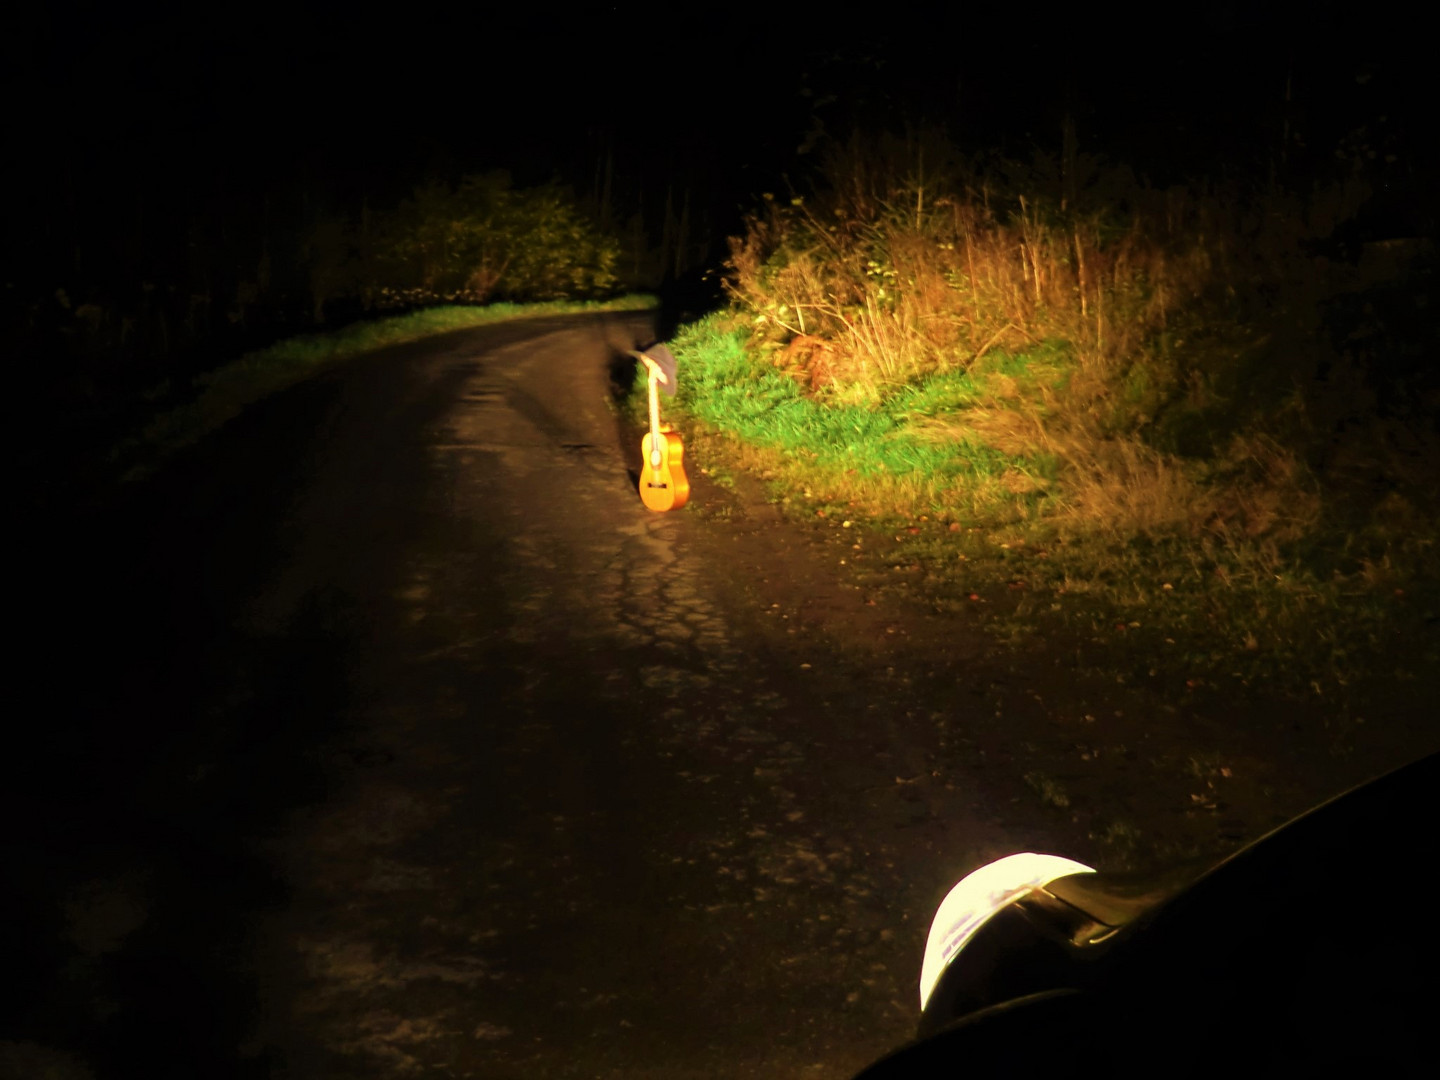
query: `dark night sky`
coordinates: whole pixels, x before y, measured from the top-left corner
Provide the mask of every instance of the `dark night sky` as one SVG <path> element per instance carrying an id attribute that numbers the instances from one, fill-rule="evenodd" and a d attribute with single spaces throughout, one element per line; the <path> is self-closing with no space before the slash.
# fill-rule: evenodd
<path id="1" fill-rule="evenodd" d="M 25 235 L 24 219 L 55 214 L 60 203 L 84 203 L 94 214 L 138 188 L 165 192 L 176 213 L 298 192 L 320 202 L 392 201 L 425 174 L 507 166 L 522 183 L 557 177 L 585 189 L 606 149 L 613 147 L 622 184 L 692 186 L 718 219 L 734 214 L 785 174 L 805 172 L 794 151 L 819 121 L 833 135 L 852 127 L 939 123 L 966 149 L 999 147 L 1024 157 L 1033 146 L 1058 151 L 1062 115 L 1076 117 L 1081 150 L 1123 159 L 1159 183 L 1213 169 L 1222 161 L 1252 164 L 1271 151 L 1285 114 L 1285 83 L 1291 81 L 1290 116 L 1322 163 L 1340 136 L 1364 123 L 1401 148 L 1402 165 L 1433 164 L 1434 141 L 1422 35 L 1382 8 L 1309 4 L 1300 18 L 1266 5 L 1224 3 L 1202 7 L 1115 7 L 1062 21 L 1008 5 L 954 4 L 936 16 L 897 6 L 848 17 L 829 7 L 812 17 L 720 6 L 661 13 L 640 5 L 533 6 L 498 15 L 475 5 L 462 15 L 303 4 L 268 12 L 249 6 L 133 7 L 11 15 L 3 34 L 12 145 L 19 142 L 21 200 L 11 203 L 12 235 Z"/>
<path id="2" fill-rule="evenodd" d="M 1288 69 L 1300 94 L 1338 93 L 1366 66 L 1378 82 L 1422 85 L 1421 35 L 1377 9 L 1319 4 L 1296 20 L 1259 5 L 1230 3 L 1182 10 L 1159 4 L 1067 23 L 997 5 L 952 4 L 945 15 L 843 18 L 831 8 L 822 18 L 754 16 L 719 7 L 676 15 L 633 4 L 532 8 L 533 15 L 493 15 L 477 5 L 458 16 L 357 13 L 357 6 L 295 4 L 273 16 L 254 8 L 140 6 L 22 17 L 6 30 L 7 66 L 32 93 L 23 115 L 87 140 L 110 134 L 137 147 L 183 134 L 212 151 L 324 152 L 341 165 L 383 173 L 420 153 L 443 149 L 463 161 L 487 157 L 560 164 L 587 130 L 607 125 L 625 132 L 632 149 L 674 141 L 743 152 L 803 120 L 810 104 L 795 93 L 802 86 L 890 107 L 896 118 L 929 111 L 986 140 L 1041 126 L 1069 100 L 1114 131 L 1180 115 L 1241 129 L 1279 101 Z"/>

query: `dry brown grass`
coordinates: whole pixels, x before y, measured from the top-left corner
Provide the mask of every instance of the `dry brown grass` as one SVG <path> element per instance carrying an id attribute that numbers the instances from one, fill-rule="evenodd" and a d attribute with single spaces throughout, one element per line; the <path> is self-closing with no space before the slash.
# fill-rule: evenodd
<path id="1" fill-rule="evenodd" d="M 1024 493 L 1052 488 L 1047 512 L 1060 528 L 1119 536 L 1177 534 L 1239 539 L 1296 537 L 1320 512 L 1313 486 L 1296 456 L 1257 432 L 1239 437 L 1219 460 L 1203 465 L 1154 448 L 1144 437 L 1151 411 L 1170 394 L 1205 391 L 1203 374 L 1179 371 L 1166 346 L 1177 318 L 1233 269 L 1234 213 L 1219 200 L 1179 191 L 1141 193 L 1123 221 L 1110 212 L 1058 209 L 1043 199 L 1004 194 L 965 170 L 931 174 L 923 187 L 910 160 L 854 143 L 832 159 L 828 186 L 814 199 L 769 200 L 733 244 L 728 287 L 773 361 L 813 393 L 847 401 L 878 401 L 896 388 L 943 372 L 970 371 L 979 387 L 977 400 L 956 411 L 912 419 L 912 429 L 925 439 L 972 439 L 1018 459 L 1042 456 L 1059 463 L 1058 485 L 1020 469 L 1008 486 Z M 1050 378 L 1020 378 L 986 362 L 1063 341 L 1069 363 Z"/>
<path id="2" fill-rule="evenodd" d="M 959 190 L 935 195 L 923 216 L 911 212 L 913 181 L 894 175 L 883 198 L 872 167 L 864 184 L 838 185 L 813 202 L 768 200 L 742 236 L 732 239 L 729 286 L 736 305 L 749 312 L 762 333 L 781 340 L 797 336 L 824 339 L 833 353 L 832 380 L 871 379 L 890 384 L 976 362 L 990 350 L 1063 337 L 1090 369 L 1102 369 L 1134 355 L 1146 339 L 1165 327 L 1175 308 L 1208 287 L 1219 255 L 1196 230 L 1180 227 L 1182 217 L 1193 226 L 1205 214 L 1177 197 L 1168 201 L 1165 227 L 1159 230 L 1136 213 L 1121 230 L 1097 215 L 1056 217 L 1019 195 L 1011 201 L 952 182 Z"/>
<path id="3" fill-rule="evenodd" d="M 732 249 L 728 335 L 743 364 L 719 347 L 705 409 L 717 429 L 773 446 L 765 460 L 782 498 L 888 524 L 904 522 L 927 555 L 927 582 L 948 581 L 968 611 L 980 580 L 1002 581 L 1021 625 L 1044 608 L 1088 640 L 1116 618 L 1183 647 L 1187 678 L 1207 664 L 1228 677 L 1269 678 L 1277 671 L 1331 671 L 1336 686 L 1393 638 L 1396 612 L 1435 605 L 1434 481 L 1440 459 L 1440 379 L 1397 384 L 1398 350 L 1421 340 L 1416 297 L 1367 285 L 1366 270 L 1315 257 L 1313 245 L 1358 205 L 1356 192 L 1317 190 L 1306 203 L 1269 190 L 1157 192 L 1136 184 L 1064 206 L 1027 177 L 927 166 L 922 180 L 914 147 L 851 146 L 835 156 L 825 184 L 809 200 L 769 200 Z M 772 371 L 749 388 L 745 352 L 792 376 L 801 393 L 759 413 L 752 409 Z"/>

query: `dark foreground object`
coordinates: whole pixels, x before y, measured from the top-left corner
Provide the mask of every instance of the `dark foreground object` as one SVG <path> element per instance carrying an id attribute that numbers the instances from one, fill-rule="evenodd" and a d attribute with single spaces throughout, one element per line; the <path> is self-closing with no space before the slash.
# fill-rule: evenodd
<path id="1" fill-rule="evenodd" d="M 951 1075 L 962 1069 L 980 1076 L 1018 1065 L 1035 1072 L 1066 1063 L 1127 1074 L 1199 1075 L 1242 1066 L 1246 1072 L 1302 1074 L 1311 1069 L 1357 1074 L 1417 1067 L 1430 1057 L 1429 1021 L 1436 1010 L 1437 951 L 1429 885 L 1437 852 L 1435 795 L 1440 779 L 1440 756 L 1433 755 L 1329 802 L 1241 851 L 1182 890 L 1164 881 L 1140 882 L 1093 873 L 1061 878 L 1001 909 L 957 955 L 935 989 L 920 1025 L 921 1039 L 862 1072 L 862 1080 Z"/>

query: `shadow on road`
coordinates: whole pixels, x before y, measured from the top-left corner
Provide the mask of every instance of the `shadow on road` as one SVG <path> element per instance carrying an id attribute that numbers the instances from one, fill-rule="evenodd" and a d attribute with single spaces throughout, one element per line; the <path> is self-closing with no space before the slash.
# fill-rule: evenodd
<path id="1" fill-rule="evenodd" d="M 322 797 L 326 781 L 316 748 L 347 728 L 352 641 L 363 633 L 365 615 L 341 589 L 312 588 L 284 627 L 259 631 L 242 617 L 297 542 L 293 511 L 339 413 L 379 404 L 354 401 L 337 377 L 298 387 L 252 410 L 144 487 L 101 509 L 55 508 L 35 525 L 33 548 L 19 585 L 32 651 L 25 664 L 35 711 L 14 718 L 3 777 L 6 920 L 0 934 L 6 969 L 0 997 L 0 1074 L 15 1060 L 32 1069 L 75 1055 L 101 1077 L 271 1076 L 275 1065 L 251 1039 L 262 1009 L 255 978 L 252 933 L 259 917 L 286 904 L 285 889 L 263 846 L 290 812 Z M 423 486 L 426 464 L 419 442 L 385 447 L 387 474 Z M 445 406 L 449 387 L 437 384 L 413 409 L 416 426 Z"/>

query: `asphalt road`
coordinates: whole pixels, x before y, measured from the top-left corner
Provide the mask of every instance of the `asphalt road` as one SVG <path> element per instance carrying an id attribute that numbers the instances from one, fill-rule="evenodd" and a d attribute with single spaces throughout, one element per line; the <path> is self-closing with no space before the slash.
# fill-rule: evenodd
<path id="1" fill-rule="evenodd" d="M 953 878 L 1017 841 L 963 777 L 933 771 L 936 730 L 907 672 L 886 661 L 894 615 L 832 579 L 837 541 L 790 530 L 767 505 L 712 486 L 692 460 L 692 505 L 668 516 L 646 512 L 635 493 L 639 441 L 612 406 L 626 351 L 652 337 L 646 316 L 590 316 L 494 326 L 377 354 L 254 408 L 123 507 L 66 526 L 67 579 L 26 582 L 49 598 L 31 639 L 86 663 L 56 683 L 11 764 L 7 889 L 15 902 L 0 1065 L 75 1075 L 315 1077 L 637 1077 L 846 1076 L 911 1034 L 925 923 Z"/>
<path id="2" fill-rule="evenodd" d="M 712 484 L 701 456 L 686 455 L 694 493 L 682 512 L 650 514 L 636 495 L 640 440 L 612 404 L 629 371 L 626 351 L 654 335 L 646 315 L 538 319 L 467 331 L 371 355 L 260 404 L 113 505 L 21 515 L 24 554 L 12 559 L 12 621 L 21 633 L 0 792 L 4 832 L 0 1076 L 60 1078 L 847 1077 L 912 1034 L 924 932 L 940 898 L 963 873 L 1013 850 L 1054 850 L 1108 869 L 1215 856 L 1433 743 L 1428 708 L 1371 702 L 1367 723 L 1294 707 L 1130 685 L 1088 669 L 1058 640 L 999 647 L 969 617 L 938 612 L 879 582 L 904 576 L 903 537 L 784 518 L 755 491 Z"/>

